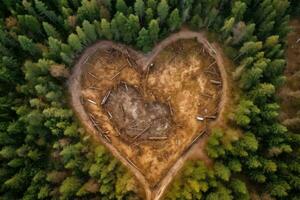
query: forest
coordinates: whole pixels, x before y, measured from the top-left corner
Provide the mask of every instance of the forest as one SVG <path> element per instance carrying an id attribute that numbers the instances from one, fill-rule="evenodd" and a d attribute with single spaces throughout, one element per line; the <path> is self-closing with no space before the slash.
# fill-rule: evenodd
<path id="1" fill-rule="evenodd" d="M 26 200 L 45 199 L 106 199 L 144 199 L 143 192 L 133 174 L 101 144 L 93 143 L 70 106 L 67 90 L 67 80 L 72 68 L 85 49 L 97 41 L 108 40 L 119 42 L 146 53 L 150 51 L 160 41 L 183 27 L 191 30 L 209 32 L 209 40 L 218 42 L 232 63 L 236 102 L 227 114 L 227 125 L 212 130 L 205 149 L 206 153 L 213 161 L 212 167 L 199 160 L 189 160 L 168 187 L 163 199 L 172 200 L 198 199 L 211 200 L 241 200 L 260 199 L 299 200 L 300 194 L 300 59 L 295 57 L 295 67 L 288 73 L 284 73 L 287 63 L 286 50 L 289 46 L 287 36 L 293 30 L 289 25 L 291 19 L 300 19 L 300 1 L 294 0 L 102 0 L 1 0 L 0 9 L 0 200 L 22 199 Z M 298 49 L 298 57 L 300 42 L 293 41 L 294 46 Z M 286 87 L 289 92 L 282 92 Z"/>

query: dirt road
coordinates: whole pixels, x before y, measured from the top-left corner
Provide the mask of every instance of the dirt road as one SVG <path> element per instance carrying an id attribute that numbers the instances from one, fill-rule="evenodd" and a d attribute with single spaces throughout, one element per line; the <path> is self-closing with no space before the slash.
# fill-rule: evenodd
<path id="1" fill-rule="evenodd" d="M 203 45 L 207 52 L 215 59 L 220 71 L 222 79 L 223 89 L 222 99 L 219 106 L 219 115 L 213 124 L 216 124 L 224 119 L 224 108 L 228 101 L 228 88 L 227 81 L 228 79 L 226 70 L 223 63 L 223 53 L 218 45 L 209 43 L 205 36 L 205 33 L 186 30 L 182 30 L 179 32 L 171 35 L 160 43 L 149 53 L 145 55 L 129 48 L 121 44 L 117 44 L 110 41 L 100 41 L 85 50 L 76 64 L 73 69 L 73 71 L 68 81 L 68 85 L 70 94 L 70 103 L 86 130 L 86 131 L 90 133 L 95 141 L 99 141 L 105 145 L 112 153 L 116 157 L 126 166 L 132 171 L 140 183 L 144 186 L 146 198 L 148 200 L 157 200 L 161 198 L 170 182 L 181 168 L 192 152 L 196 150 L 201 155 L 201 159 L 208 165 L 211 161 L 207 156 L 204 149 L 207 139 L 210 136 L 207 134 L 201 137 L 198 142 L 189 147 L 176 162 L 159 184 L 159 185 L 152 190 L 142 173 L 128 162 L 113 145 L 100 137 L 98 135 L 90 121 L 80 101 L 81 81 L 82 68 L 89 56 L 94 54 L 98 49 L 104 49 L 113 48 L 125 53 L 125 52 L 129 51 L 131 55 L 135 58 L 139 66 L 144 70 L 161 51 L 163 49 L 170 44 L 180 39 L 189 39 L 196 38 L 199 43 Z"/>

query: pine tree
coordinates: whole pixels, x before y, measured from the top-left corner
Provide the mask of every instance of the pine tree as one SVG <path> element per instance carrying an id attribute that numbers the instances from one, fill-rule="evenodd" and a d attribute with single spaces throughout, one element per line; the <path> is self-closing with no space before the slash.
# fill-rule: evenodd
<path id="1" fill-rule="evenodd" d="M 82 45 L 80 41 L 78 36 L 77 35 L 72 33 L 72 34 L 69 35 L 68 39 L 68 43 L 72 48 L 74 51 L 81 51 L 82 49 Z"/>
<path id="2" fill-rule="evenodd" d="M 169 6 L 167 1 L 165 0 L 161 0 L 159 4 L 158 3 L 157 11 L 159 18 L 161 24 L 163 24 L 167 18 L 167 17 L 169 13 Z"/>
<path id="3" fill-rule="evenodd" d="M 106 19 L 102 19 L 101 22 L 101 28 L 103 35 L 106 39 L 111 40 L 113 36 L 112 33 L 111 29 L 110 24 Z"/>
<path id="4" fill-rule="evenodd" d="M 151 40 L 148 29 L 142 28 L 139 33 L 139 35 L 137 39 L 137 46 L 145 52 L 149 51 L 150 49 L 151 51 Z"/>
<path id="5" fill-rule="evenodd" d="M 61 37 L 59 33 L 52 25 L 46 22 L 44 22 L 42 23 L 45 33 L 46 31 L 46 33 L 48 37 L 52 37 L 58 39 L 62 38 Z"/>
<path id="6" fill-rule="evenodd" d="M 225 19 L 224 25 L 221 29 L 221 32 L 224 39 L 227 39 L 231 33 L 235 22 L 235 18 L 232 17 L 230 18 L 226 20 Z"/>
<path id="7" fill-rule="evenodd" d="M 150 21 L 154 18 L 153 10 L 151 8 L 147 8 L 147 10 L 145 12 L 145 19 L 146 23 L 148 23 L 149 25 Z"/>
<path id="8" fill-rule="evenodd" d="M 159 37 L 159 33 L 160 29 L 159 28 L 159 24 L 157 20 L 153 19 L 152 19 L 149 24 L 149 29 L 148 27 L 149 33 L 149 37 L 150 35 L 151 40 L 153 43 L 157 42 Z"/>
<path id="9" fill-rule="evenodd" d="M 77 12 L 77 16 L 79 23 L 84 22 L 82 21 L 87 20 L 91 22 L 94 20 L 96 20 L 100 19 L 100 14 L 96 0 L 82 0 L 82 5 L 78 8 Z"/>
<path id="10" fill-rule="evenodd" d="M 123 1 L 125 0 L 117 0 L 116 3 L 116 9 L 117 11 L 122 13 L 126 15 L 128 12 L 128 8 L 125 2 Z"/>
<path id="11" fill-rule="evenodd" d="M 137 38 L 139 30 L 140 30 L 140 26 L 139 19 L 137 16 L 130 14 L 127 21 L 126 28 L 126 32 L 123 33 L 123 40 L 127 43 L 129 44 Z"/>
<path id="12" fill-rule="evenodd" d="M 80 41 L 83 46 L 88 45 L 90 42 L 86 34 L 81 27 L 77 26 L 76 29 L 77 35 Z"/>
<path id="13" fill-rule="evenodd" d="M 134 4 L 134 10 L 136 15 L 141 19 L 143 19 L 145 11 L 145 5 L 143 0 L 136 0 Z"/>
<path id="14" fill-rule="evenodd" d="M 168 19 L 168 24 L 170 31 L 178 30 L 179 29 L 181 24 L 181 20 L 179 15 L 179 11 L 177 8 L 173 10 L 170 15 Z"/>
<path id="15" fill-rule="evenodd" d="M 44 17 L 44 16 L 50 21 L 57 26 L 59 26 L 62 22 L 62 18 L 53 11 L 48 9 L 48 8 L 45 3 L 39 0 L 34 0 L 35 4 L 35 7 L 37 11 L 38 11 L 40 15 Z"/>
<path id="16" fill-rule="evenodd" d="M 36 45 L 33 41 L 26 36 L 22 35 L 19 35 L 18 38 L 18 40 L 23 50 L 28 52 L 29 53 L 33 56 L 39 56 L 41 53 L 41 51 Z"/>
<path id="17" fill-rule="evenodd" d="M 181 5 L 182 21 L 185 22 L 189 19 L 190 19 L 190 16 L 192 8 L 194 1 L 195 0 L 186 0 L 182 2 Z M 177 3 L 178 2 L 174 3 L 177 4 Z"/>
<path id="18" fill-rule="evenodd" d="M 153 10 L 153 11 L 156 10 L 157 6 L 157 1 L 155 0 L 147 0 L 147 7 Z"/>
<path id="19" fill-rule="evenodd" d="M 122 12 L 118 12 L 115 16 L 113 20 L 111 22 L 111 29 L 113 34 L 113 38 L 118 41 L 122 39 L 124 32 L 125 34 L 127 30 L 126 29 L 127 19 L 123 13 Z"/>
<path id="20" fill-rule="evenodd" d="M 42 34 L 41 30 L 41 26 L 39 22 L 36 17 L 35 17 L 31 15 L 18 15 L 18 21 L 21 28 L 23 32 L 27 34 L 29 32 L 30 32 L 37 35 L 41 36 Z"/>
<path id="21" fill-rule="evenodd" d="M 97 40 L 97 33 L 94 25 L 89 22 L 90 21 L 84 20 L 82 26 L 83 26 L 83 30 L 85 34 L 89 41 L 89 43 L 91 43 Z"/>
<path id="22" fill-rule="evenodd" d="M 235 1 L 231 11 L 232 13 L 232 17 L 236 19 L 238 21 L 244 20 L 243 19 L 244 14 L 247 9 L 247 6 L 245 2 L 239 1 Z"/>
<path id="23" fill-rule="evenodd" d="M 47 55 L 47 57 L 56 61 L 59 61 L 60 59 L 60 54 L 61 50 L 62 42 L 56 39 L 57 38 L 49 37 L 48 40 L 49 51 Z"/>
<path id="24" fill-rule="evenodd" d="M 70 177 L 69 177 L 64 180 L 59 189 L 59 191 L 62 195 L 63 199 L 68 199 L 75 195 L 78 190 L 79 190 L 81 186 L 81 182 L 80 179 L 74 176 Z"/>
<path id="25" fill-rule="evenodd" d="M 240 50 L 241 55 L 242 54 L 245 54 L 252 55 L 262 49 L 262 42 L 253 42 L 252 41 L 244 43 Z"/>

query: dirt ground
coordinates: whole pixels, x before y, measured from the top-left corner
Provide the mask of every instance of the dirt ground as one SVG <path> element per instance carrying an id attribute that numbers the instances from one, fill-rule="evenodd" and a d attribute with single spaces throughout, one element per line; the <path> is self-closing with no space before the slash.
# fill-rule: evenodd
<path id="1" fill-rule="evenodd" d="M 109 55 L 106 50 L 99 51 L 87 61 L 82 81 L 82 98 L 86 112 L 90 115 L 92 120 L 99 124 L 99 128 L 119 150 L 122 154 L 132 161 L 137 168 L 143 173 L 152 187 L 156 185 L 185 149 L 198 134 L 205 133 L 207 121 L 216 119 L 218 111 L 222 88 L 219 70 L 214 64 L 208 69 L 204 68 L 215 61 L 203 51 L 201 45 L 193 40 L 179 41 L 165 48 L 153 61 L 153 66 L 142 74 L 128 64 L 126 56 L 119 52 L 113 50 Z M 210 117 L 211 119 L 200 121 L 195 118 L 198 117 Z"/>
<path id="2" fill-rule="evenodd" d="M 89 48 L 85 51 L 76 65 L 69 81 L 69 87 L 72 106 L 83 124 L 94 139 L 103 143 L 128 167 L 133 171 L 137 178 L 145 187 L 147 199 L 159 199 L 169 183 L 188 157 L 195 144 L 208 137 L 210 125 L 224 117 L 223 112 L 227 104 L 226 92 L 228 91 L 226 80 L 226 73 L 220 51 L 215 45 L 211 45 L 201 33 L 185 30 L 172 35 L 157 45 L 149 54 L 145 55 L 122 45 L 103 40 Z M 202 149 L 199 148 L 204 160 L 209 160 Z"/>
<path id="3" fill-rule="evenodd" d="M 293 91 L 299 90 L 300 85 L 297 85 L 296 77 L 299 77 L 300 69 L 300 58 L 299 60 L 300 52 L 300 19 L 294 19 L 290 21 L 290 26 L 292 30 L 288 36 L 288 47 L 286 51 L 287 65 L 284 73 L 287 78 L 287 80 L 284 86 L 280 89 L 279 96 L 281 100 L 281 107 L 280 120 L 283 121 L 287 119 L 295 117 L 298 110 L 294 108 L 296 107 L 291 102 L 291 101 L 289 93 L 293 93 Z"/>

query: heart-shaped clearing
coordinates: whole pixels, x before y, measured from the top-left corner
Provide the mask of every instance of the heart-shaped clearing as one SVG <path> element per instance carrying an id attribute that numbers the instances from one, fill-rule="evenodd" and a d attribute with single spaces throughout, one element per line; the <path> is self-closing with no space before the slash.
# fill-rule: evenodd
<path id="1" fill-rule="evenodd" d="M 208 130 L 209 123 L 217 118 L 222 110 L 224 101 L 220 104 L 226 84 L 221 78 L 225 74 L 225 70 L 217 68 L 223 63 L 220 52 L 208 42 L 200 32 L 182 31 L 170 36 L 155 47 L 151 53 L 144 55 L 125 46 L 108 41 L 101 41 L 88 48 L 77 63 L 69 80 L 69 88 L 71 95 L 72 105 L 78 116 L 94 139 L 106 145 L 114 155 L 130 168 L 145 188 L 147 199 L 156 199 L 160 198 L 164 190 L 175 174 L 179 170 L 187 156 L 189 150 Z"/>

